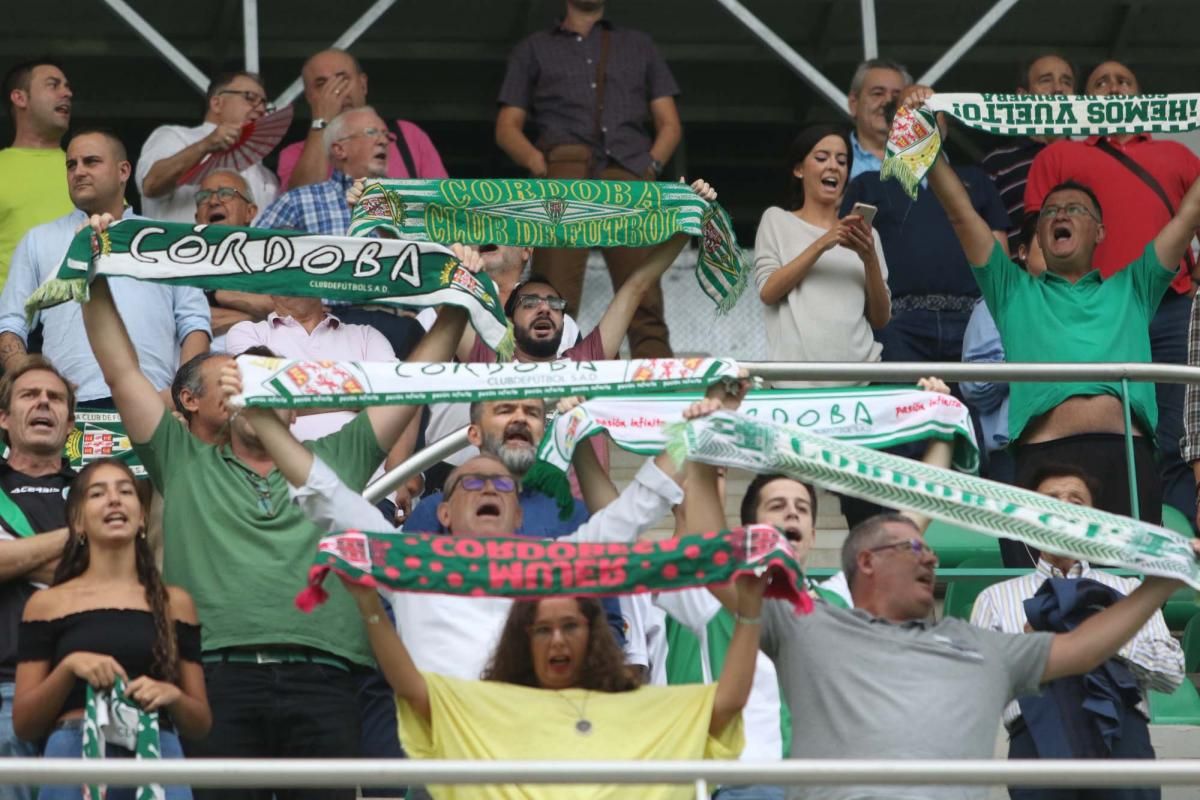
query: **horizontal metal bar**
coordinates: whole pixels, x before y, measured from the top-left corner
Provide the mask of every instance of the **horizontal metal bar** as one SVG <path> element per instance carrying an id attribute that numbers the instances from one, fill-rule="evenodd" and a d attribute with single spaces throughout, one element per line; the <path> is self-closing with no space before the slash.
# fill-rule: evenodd
<path id="1" fill-rule="evenodd" d="M 388 495 L 410 477 L 427 469 L 469 445 L 466 426 L 458 431 L 443 438 L 394 467 L 365 489 L 363 495 L 370 503 L 377 503 Z"/>
<path id="2" fill-rule="evenodd" d="M 0 758 L 0 784 L 62 783 L 66 784 L 105 783 L 109 785 L 182 784 L 198 787 L 326 787 L 379 786 L 403 784 L 571 783 L 635 784 L 650 783 L 694 784 L 699 779 L 721 784 L 858 785 L 1004 785 L 1083 786 L 1200 785 L 1200 760 L 817 760 L 788 759 L 777 762 L 669 761 L 446 761 L 330 759 L 269 759 L 91 760 L 47 758 Z"/>
<path id="3" fill-rule="evenodd" d="M 1024 363 L 896 362 L 890 363 L 830 362 L 738 362 L 752 374 L 770 380 L 801 380 L 897 382 L 913 382 L 922 377 L 934 376 L 949 381 L 1009 381 L 1064 382 L 1117 381 L 1124 379 L 1169 383 L 1200 383 L 1200 368 L 1165 364 L 1119 363 Z"/>

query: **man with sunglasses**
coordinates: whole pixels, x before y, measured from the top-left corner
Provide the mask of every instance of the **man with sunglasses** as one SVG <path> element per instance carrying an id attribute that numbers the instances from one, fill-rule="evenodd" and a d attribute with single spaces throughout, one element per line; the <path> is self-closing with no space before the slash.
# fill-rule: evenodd
<path id="1" fill-rule="evenodd" d="M 203 179 L 194 195 L 196 223 L 206 225 L 248 226 L 259 212 L 246 179 L 236 171 L 222 169 L 212 172 Z M 204 292 L 209 304 L 212 321 L 213 340 L 211 348 L 215 351 L 225 351 L 225 335 L 236 323 L 262 321 L 275 308 L 270 296 L 248 292 L 225 290 L 209 290 Z"/>
<path id="2" fill-rule="evenodd" d="M 225 73 L 213 79 L 207 90 L 204 121 L 196 127 L 165 125 L 154 130 L 144 144 L 136 167 L 136 182 L 142 197 L 143 216 L 153 219 L 180 222 L 192 222 L 195 212 L 194 187 L 179 185 L 179 179 L 208 155 L 230 149 L 237 141 L 244 125 L 257 119 L 270 110 L 264 86 L 258 74 L 243 71 Z M 254 198 L 266 206 L 278 196 L 278 181 L 271 171 L 258 163 L 241 171 Z"/>
<path id="3" fill-rule="evenodd" d="M 1048 270 L 1036 278 L 1013 263 L 991 237 L 990 229 L 972 207 L 961 182 L 941 157 L 927 175 L 931 186 L 947 213 L 998 329 L 1009 362 L 1151 362 L 1151 325 L 1163 296 L 1171 287 L 1200 220 L 1200 178 L 1193 182 L 1177 211 L 1131 263 L 1105 278 L 1093 258 L 1107 235 L 1103 205 L 1089 185 L 1069 180 L 1051 188 L 1038 207 L 1037 236 Z M 1017 482 L 1024 484 L 1045 463 L 1063 463 L 1090 470 L 1102 484 L 1096 507 L 1129 516 L 1132 506 L 1125 463 L 1123 391 L 1120 382 L 1054 382 L 1012 383 L 1009 400 L 1009 437 L 1014 442 Z M 1153 523 L 1161 520 L 1162 494 L 1154 442 L 1159 413 L 1153 384 L 1139 382 L 1128 385 L 1134 444 L 1134 460 L 1140 516 Z M 933 91 L 916 87 L 903 101 L 910 108 L 921 106 Z"/>

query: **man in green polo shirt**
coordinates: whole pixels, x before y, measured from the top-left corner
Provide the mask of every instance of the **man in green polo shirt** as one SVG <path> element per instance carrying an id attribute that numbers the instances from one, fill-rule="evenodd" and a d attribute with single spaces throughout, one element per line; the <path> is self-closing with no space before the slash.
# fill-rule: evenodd
<path id="1" fill-rule="evenodd" d="M 946 210 L 997 325 L 1009 362 L 1151 362 L 1149 325 L 1200 222 L 1200 180 L 1193 184 L 1173 217 L 1147 246 L 1139 259 L 1105 280 L 1092 266 L 1092 254 L 1105 235 L 1102 210 L 1091 189 L 1077 182 L 1062 183 L 1049 191 L 1039 213 L 1037 236 L 1047 263 L 1047 272 L 1035 278 L 1010 261 L 996 245 L 988 226 L 972 208 L 966 190 L 942 157 L 929 173 L 930 185 Z M 1119 382 L 1073 382 L 1069 383 L 1013 383 L 1010 396 L 1010 439 L 1014 442 L 1018 485 L 1046 463 L 1073 464 L 1097 476 L 1104 485 L 1096 507 L 1129 516 L 1131 509 L 1123 439 L 1124 421 Z M 1155 522 L 1161 521 L 1161 491 L 1152 439 L 1158 422 L 1153 383 L 1131 383 L 1129 394 L 1135 439 L 1135 469 L 1141 518 Z M 933 91 L 915 86 L 903 100 L 906 107 L 920 107 Z"/>
<path id="2" fill-rule="evenodd" d="M 338 588 L 327 603 L 310 615 L 300 612 L 293 603 L 297 582 L 306 574 L 322 531 L 290 502 L 286 481 L 257 438 L 248 420 L 235 414 L 228 418 L 218 380 L 227 356 L 211 356 L 201 365 L 202 387 L 190 412 L 208 426 L 227 424 L 228 442 L 217 447 L 197 439 L 167 410 L 159 394 L 139 370 L 136 355 L 104 278 L 95 279 L 82 313 L 90 343 L 136 451 L 164 501 L 164 573 L 169 582 L 185 586 L 194 596 L 202 626 L 205 676 L 215 724 L 206 741 L 185 743 L 189 757 L 353 757 L 359 755 L 360 719 L 351 667 L 374 665 L 353 599 Z M 413 406 L 370 407 L 337 432 L 306 444 L 356 491 L 360 492 L 419 407 Z M 461 310 L 446 308 L 412 354 L 414 361 L 449 361 L 467 320 Z M 354 798 L 354 790 L 286 791 L 288 798 Z M 259 790 L 219 791 L 196 789 L 195 797 L 259 797 Z M 466 267 L 478 270 L 478 252 L 454 247 Z M 103 228 L 103 221 L 93 217 L 93 227 Z"/>

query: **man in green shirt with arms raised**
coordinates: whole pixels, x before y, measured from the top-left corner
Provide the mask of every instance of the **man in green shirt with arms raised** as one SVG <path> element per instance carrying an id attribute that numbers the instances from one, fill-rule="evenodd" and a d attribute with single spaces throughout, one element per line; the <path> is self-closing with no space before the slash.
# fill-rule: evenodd
<path id="1" fill-rule="evenodd" d="M 1134 263 L 1104 280 L 1091 264 L 1094 251 L 1105 235 L 1103 212 L 1090 187 L 1070 181 L 1050 189 L 1039 212 L 1037 234 L 1048 268 L 1040 277 L 1031 276 L 1003 255 L 984 220 L 973 209 L 963 186 L 943 158 L 938 158 L 928 175 L 930 184 L 946 211 L 999 330 L 1010 362 L 1151 362 L 1149 325 L 1200 222 L 1200 181 L 1192 185 L 1175 214 Z M 1124 423 L 1120 384 L 1116 382 L 1013 383 L 1010 398 L 1010 436 L 1015 445 L 1018 484 L 1046 462 L 1073 464 L 1094 473 L 1104 484 L 1096 507 L 1128 516 L 1131 512 L 1123 439 Z M 1140 516 L 1145 520 L 1160 523 L 1162 500 L 1152 437 L 1158 421 L 1153 383 L 1129 384 Z M 909 108 L 920 107 L 933 91 L 914 86 L 902 103 Z"/>
<path id="2" fill-rule="evenodd" d="M 225 426 L 227 443 L 217 446 L 201 441 L 169 413 L 159 394 L 138 369 L 137 357 L 104 278 L 95 279 L 82 316 L 92 348 L 134 448 L 164 501 L 164 573 L 167 580 L 189 588 L 202 623 L 202 651 L 214 727 L 205 740 L 184 742 L 188 757 L 356 757 L 360 748 L 360 721 L 353 670 L 375 665 L 352 598 L 342 590 L 331 593 L 330 602 L 308 615 L 293 604 L 297 579 L 306 574 L 322 531 L 289 499 L 287 483 L 245 417 L 227 414 L 218 382 L 228 354 L 201 354 L 199 390 L 187 392 L 186 403 L 193 420 L 211 428 Z M 306 444 L 354 490 L 360 492 L 419 407 L 415 406 L 369 407 L 339 431 Z M 463 310 L 447 307 L 411 355 L 415 361 L 448 362 L 467 322 Z M 314 788 L 277 794 L 291 798 L 349 800 L 355 791 Z M 258 790 L 194 790 L 196 798 L 258 798 Z M 468 269 L 480 269 L 479 252 L 456 245 L 452 249 Z M 102 230 L 111 220 L 105 215 L 91 217 L 92 228 Z"/>
<path id="3" fill-rule="evenodd" d="M 72 93 L 66 77 L 59 65 L 47 60 L 36 60 L 15 65 L 6 74 L 3 83 L 4 95 L 14 127 L 12 146 L 0 151 L 0 289 L 5 284 L 13 251 L 26 232 L 33 227 L 70 213 L 73 207 L 67 191 L 65 156 L 60 143 L 70 124 Z"/>

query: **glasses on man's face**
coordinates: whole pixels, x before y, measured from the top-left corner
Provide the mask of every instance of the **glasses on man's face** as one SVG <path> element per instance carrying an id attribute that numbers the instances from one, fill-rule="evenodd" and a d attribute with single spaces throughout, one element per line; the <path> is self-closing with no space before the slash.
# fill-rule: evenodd
<path id="1" fill-rule="evenodd" d="M 560 312 L 564 310 L 567 304 L 566 300 L 560 297 L 550 296 L 544 296 L 533 294 L 523 294 L 518 297 L 517 304 L 518 308 L 529 310 L 537 308 L 540 304 L 545 303 L 549 309 L 556 312 Z"/>
<path id="2" fill-rule="evenodd" d="M 529 626 L 528 631 L 532 639 L 539 642 L 548 642 L 552 640 L 556 631 L 560 633 L 564 639 L 572 639 L 585 634 L 589 628 L 588 621 L 582 617 L 563 621 L 558 624 L 548 623 L 536 623 Z"/>
<path id="3" fill-rule="evenodd" d="M 236 197 L 241 199 L 249 204 L 251 201 L 237 189 L 230 187 L 223 187 L 216 189 L 206 189 L 197 191 L 194 196 L 196 206 L 199 207 L 206 203 L 214 196 L 222 203 L 227 202 Z"/>
<path id="4" fill-rule="evenodd" d="M 482 491 L 489 482 L 494 491 L 501 493 L 513 493 L 517 487 L 514 479 L 508 476 L 483 474 L 465 474 L 458 477 L 444 494 L 443 501 L 448 501 L 452 493 L 460 486 L 465 490 L 473 492 Z"/>
<path id="5" fill-rule="evenodd" d="M 270 113 L 275 110 L 273 105 L 269 103 L 266 96 L 251 90 L 243 90 L 225 89 L 220 91 L 216 94 L 223 95 L 240 95 L 252 108 L 261 106 L 266 113 Z"/>
<path id="6" fill-rule="evenodd" d="M 1061 212 L 1065 212 L 1070 217 L 1090 217 L 1100 223 L 1100 218 L 1093 213 L 1092 210 L 1085 205 L 1080 203 L 1071 203 L 1063 205 L 1055 204 L 1043 206 L 1039 213 L 1039 218 L 1043 220 L 1055 217 Z"/>
<path id="7" fill-rule="evenodd" d="M 385 138 L 390 142 L 396 142 L 396 135 L 387 129 L 381 129 L 373 127 L 367 127 L 357 132 L 345 135 L 337 140 L 339 142 L 355 138 L 363 137 L 372 139 Z"/>
<path id="8" fill-rule="evenodd" d="M 913 538 L 878 546 L 872 548 L 868 548 L 868 552 L 879 552 L 891 549 L 895 549 L 906 548 L 914 557 L 919 559 L 932 554 L 936 559 L 936 554 L 921 538 Z"/>

